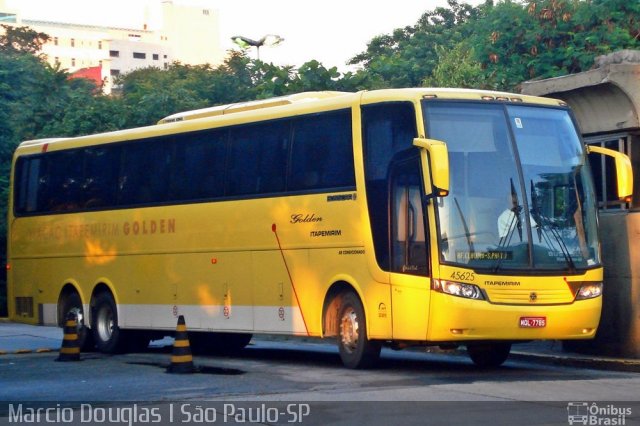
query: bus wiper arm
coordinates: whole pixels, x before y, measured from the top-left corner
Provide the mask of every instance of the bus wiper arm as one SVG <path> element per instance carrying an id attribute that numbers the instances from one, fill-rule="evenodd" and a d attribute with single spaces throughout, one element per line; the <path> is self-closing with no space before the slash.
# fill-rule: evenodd
<path id="1" fill-rule="evenodd" d="M 461 220 L 465 234 L 466 239 L 468 244 L 470 253 L 475 253 L 474 246 L 472 241 L 471 236 L 466 219 L 462 210 L 456 197 L 454 197 L 454 201 Z"/>
<path id="2" fill-rule="evenodd" d="M 540 224 L 542 220 L 540 211 L 538 203 L 538 198 L 533 181 L 534 180 L 530 180 L 531 201 L 530 212 L 531 215 L 536 224 L 535 229 L 536 227 L 538 237 L 540 243 L 542 239 L 542 234 L 543 230 Z"/>
<path id="3" fill-rule="evenodd" d="M 519 203 L 518 197 L 512 177 L 510 179 L 511 193 L 511 200 L 512 206 L 511 210 L 515 216 L 516 224 L 520 240 L 522 242 L 523 231 L 522 226 L 522 221 L 521 217 L 522 207 Z"/>
<path id="4" fill-rule="evenodd" d="M 575 272 L 576 268 L 574 261 L 568 248 L 562 237 L 550 219 L 542 214 L 538 208 L 537 197 L 532 179 L 531 179 L 531 205 L 532 203 L 531 214 L 536 224 L 538 235 L 540 239 L 544 236 L 545 242 L 550 247 L 554 247 L 548 236 L 547 229 L 555 240 L 569 267 L 570 271 Z"/>
<path id="5" fill-rule="evenodd" d="M 511 205 L 509 219 L 506 228 L 506 234 L 500 237 L 500 240 L 496 251 L 500 251 L 509 245 L 513 236 L 514 228 L 517 228 L 520 240 L 522 243 L 522 222 L 521 218 L 522 206 L 520 205 L 514 183 L 512 178 L 510 178 L 510 185 Z M 492 268 L 493 274 L 497 273 L 500 270 L 503 260 L 501 256 Z M 499 229 L 501 227 L 500 218 L 498 222 Z"/>

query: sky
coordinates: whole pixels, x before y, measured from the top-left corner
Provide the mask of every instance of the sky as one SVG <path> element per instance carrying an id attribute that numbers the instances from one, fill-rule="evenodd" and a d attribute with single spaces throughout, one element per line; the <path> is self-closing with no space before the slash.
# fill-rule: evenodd
<path id="1" fill-rule="evenodd" d="M 422 14 L 439 6 L 446 6 L 446 0 L 396 0 L 388 1 L 364 0 L 324 0 L 318 1 L 284 0 L 174 0 L 174 2 L 200 5 L 219 12 L 221 44 L 224 50 L 238 48 L 230 40 L 232 36 L 240 35 L 256 40 L 267 34 L 277 34 L 285 39 L 280 46 L 260 48 L 260 59 L 280 65 L 299 66 L 312 59 L 316 59 L 328 68 L 334 66 L 343 71 L 350 69 L 345 63 L 352 57 L 366 50 L 367 43 L 375 36 L 390 33 L 396 28 L 415 24 Z M 45 20 L 81 24 L 130 28 L 141 28 L 145 20 L 145 9 L 148 4 L 158 4 L 163 0 L 4 0 L 7 7 L 20 10 L 24 19 Z M 471 4 L 479 4 L 481 0 L 466 0 Z M 255 58 L 256 53 L 253 49 L 249 54 Z"/>

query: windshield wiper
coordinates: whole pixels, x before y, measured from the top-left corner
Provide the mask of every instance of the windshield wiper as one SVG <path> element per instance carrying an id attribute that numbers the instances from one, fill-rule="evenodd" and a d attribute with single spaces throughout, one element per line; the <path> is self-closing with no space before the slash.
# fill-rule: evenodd
<path id="1" fill-rule="evenodd" d="M 472 241 L 471 236 L 467 222 L 462 210 L 456 197 L 454 197 L 454 201 L 462 223 L 465 234 L 466 239 L 468 244 L 470 253 L 475 253 L 474 246 Z"/>
<path id="2" fill-rule="evenodd" d="M 546 231 L 547 228 L 555 240 L 568 265 L 571 272 L 576 272 L 576 267 L 574 261 L 566 244 L 556 228 L 556 225 L 552 223 L 550 219 L 542 214 L 538 206 L 538 199 L 533 180 L 530 181 L 531 191 L 531 205 L 530 212 L 536 224 L 539 240 L 540 242 L 543 237 L 547 246 L 551 248 L 554 246 Z"/>
<path id="3" fill-rule="evenodd" d="M 511 210 L 515 216 L 516 224 L 518 231 L 520 240 L 522 243 L 522 222 L 521 217 L 522 207 L 519 203 L 518 196 L 512 178 L 510 178 L 511 194 L 511 200 L 512 206 Z"/>
<path id="4" fill-rule="evenodd" d="M 523 208 L 520 204 L 515 186 L 511 177 L 510 180 L 511 208 L 507 210 L 511 212 L 511 213 L 508 225 L 506 226 L 507 231 L 500 239 L 497 249 L 498 253 L 503 248 L 509 245 L 513 236 L 514 226 L 518 231 L 520 241 L 522 243 L 523 231 L 521 215 Z M 504 259 L 504 257 L 500 257 L 493 268 L 493 273 L 497 273 L 499 270 Z M 500 220 L 499 221 L 499 227 L 501 227 Z"/>

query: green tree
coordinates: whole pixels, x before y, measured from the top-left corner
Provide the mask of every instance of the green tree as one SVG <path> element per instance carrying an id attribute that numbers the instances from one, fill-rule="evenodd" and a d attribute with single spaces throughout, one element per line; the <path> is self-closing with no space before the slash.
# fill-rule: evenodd
<path id="1" fill-rule="evenodd" d="M 476 87 L 482 87 L 516 91 L 520 82 L 534 78 L 546 78 L 584 71 L 592 67 L 596 56 L 622 49 L 636 49 L 640 47 L 640 2 L 623 0 L 502 0 L 496 3 L 490 0 L 476 7 L 450 0 L 448 5 L 425 13 L 415 25 L 397 29 L 389 34 L 379 36 L 371 40 L 366 51 L 355 56 L 349 63 L 361 65 L 371 88 L 418 86 L 422 84 L 436 84 L 442 86 L 459 86 L 468 81 Z M 474 79 L 461 78 L 467 71 L 474 74 Z M 455 69 L 455 60 L 460 60 L 459 64 L 465 71 Z M 477 73 L 477 63 L 481 67 L 483 79 Z"/>
<path id="2" fill-rule="evenodd" d="M 470 41 L 486 73 L 498 82 L 498 88 L 515 91 L 522 81 L 535 78 L 546 78 L 584 71 L 592 67 L 596 56 L 622 49 L 639 48 L 640 22 L 640 2 L 621 0 L 532 0 L 523 4 L 506 0 L 487 9 L 485 17 L 472 25 L 473 29 Z"/>
<path id="3" fill-rule="evenodd" d="M 456 0 L 448 0 L 448 7 L 439 7 L 432 11 L 425 12 L 420 18 L 415 25 L 396 29 L 392 34 L 375 37 L 368 45 L 367 50 L 353 57 L 348 63 L 355 65 L 360 65 L 369 76 L 369 80 L 373 88 L 384 87 L 419 87 L 424 80 L 432 74 L 438 63 L 438 55 L 435 49 L 439 46 L 445 49 L 451 49 L 470 36 L 470 23 L 482 17 L 482 8 L 474 7 Z"/>
<path id="4" fill-rule="evenodd" d="M 50 38 L 47 34 L 35 31 L 28 27 L 17 27 L 6 25 L 0 25 L 2 29 L 0 32 L 0 52 L 5 53 L 9 52 L 14 53 L 29 53 L 37 56 L 40 52 L 42 47 Z"/>
<path id="5" fill-rule="evenodd" d="M 456 45 L 451 50 L 441 46 L 436 47 L 436 52 L 438 57 L 438 61 L 431 75 L 426 77 L 422 85 L 426 87 L 454 87 L 484 89 L 492 89 L 493 85 L 491 81 L 487 79 L 480 63 L 475 59 L 473 49 L 469 47 L 466 43 L 463 42 Z"/>

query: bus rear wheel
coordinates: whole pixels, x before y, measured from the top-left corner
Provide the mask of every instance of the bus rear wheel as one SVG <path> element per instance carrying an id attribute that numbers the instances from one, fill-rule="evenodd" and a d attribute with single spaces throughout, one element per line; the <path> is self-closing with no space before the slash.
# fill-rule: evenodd
<path id="1" fill-rule="evenodd" d="M 93 349 L 93 339 L 90 329 L 86 326 L 83 306 L 80 296 L 75 292 L 71 292 L 62 298 L 60 305 L 60 325 L 64 326 L 70 314 L 76 319 L 77 327 L 78 345 L 81 351 L 87 351 Z"/>
<path id="2" fill-rule="evenodd" d="M 467 353 L 476 366 L 483 368 L 494 368 L 500 366 L 505 362 L 509 355 L 511 347 L 511 343 L 494 342 L 496 343 L 485 343 L 471 344 L 467 345 Z"/>
<path id="3" fill-rule="evenodd" d="M 337 341 L 341 358 L 344 365 L 349 368 L 369 368 L 374 366 L 377 362 L 379 358 L 381 349 L 381 344 L 368 339 L 366 328 L 366 321 L 363 306 L 358 296 L 352 292 L 348 292 L 343 295 L 339 310 L 338 323 L 338 334 Z"/>
<path id="4" fill-rule="evenodd" d="M 96 296 L 92 309 L 92 329 L 95 343 L 97 348 L 100 352 L 113 354 L 122 351 L 125 341 L 124 336 L 118 325 L 118 317 L 116 304 L 112 296 L 108 293 L 101 293 Z"/>

